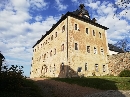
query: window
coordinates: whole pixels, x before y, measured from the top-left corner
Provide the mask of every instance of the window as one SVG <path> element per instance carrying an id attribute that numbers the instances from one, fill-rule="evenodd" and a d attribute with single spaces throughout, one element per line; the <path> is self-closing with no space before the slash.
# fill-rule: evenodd
<path id="1" fill-rule="evenodd" d="M 88 35 L 88 28 L 86 28 L 86 32 Z"/>
<path id="2" fill-rule="evenodd" d="M 65 24 L 62 28 L 62 32 L 66 31 L 65 30 Z"/>
<path id="3" fill-rule="evenodd" d="M 87 52 L 90 53 L 90 46 L 87 46 Z"/>
<path id="4" fill-rule="evenodd" d="M 36 53 L 36 48 L 35 51 Z"/>
<path id="5" fill-rule="evenodd" d="M 95 36 L 95 31 L 93 29 L 93 36 Z"/>
<path id="6" fill-rule="evenodd" d="M 75 30 L 77 30 L 77 24 L 75 24 Z"/>
<path id="7" fill-rule="evenodd" d="M 46 58 L 46 54 L 44 54 L 44 60 Z"/>
<path id="8" fill-rule="evenodd" d="M 53 34 L 51 37 L 51 40 L 53 40 Z"/>
<path id="9" fill-rule="evenodd" d="M 101 54 L 104 55 L 104 52 L 102 48 L 101 50 Z"/>
<path id="10" fill-rule="evenodd" d="M 42 45 L 41 43 L 41 47 L 42 49 Z"/>
<path id="11" fill-rule="evenodd" d="M 47 41 L 46 39 L 46 43 L 47 45 Z"/>
<path id="12" fill-rule="evenodd" d="M 56 49 L 54 49 L 54 56 L 56 53 Z"/>
<path id="13" fill-rule="evenodd" d="M 99 32 L 99 36 L 101 39 L 101 32 Z"/>
<path id="14" fill-rule="evenodd" d="M 64 44 L 62 44 L 61 47 L 61 51 L 64 51 Z"/>
<path id="15" fill-rule="evenodd" d="M 52 56 L 52 51 L 51 49 L 50 56 Z"/>
<path id="16" fill-rule="evenodd" d="M 78 45 L 79 44 L 75 43 L 75 50 L 78 50 Z"/>
<path id="17" fill-rule="evenodd" d="M 61 66 L 61 70 L 64 70 L 64 63 L 62 63 Z"/>
<path id="18" fill-rule="evenodd" d="M 103 65 L 103 72 L 105 72 L 105 65 Z"/>
<path id="19" fill-rule="evenodd" d="M 98 72 L 98 64 L 95 64 L 95 71 Z"/>
<path id="20" fill-rule="evenodd" d="M 81 72 L 82 68 L 83 67 L 78 67 L 77 72 Z"/>
<path id="21" fill-rule="evenodd" d="M 51 71 L 51 65 L 50 67 L 50 73 Z"/>
<path id="22" fill-rule="evenodd" d="M 55 34 L 55 37 L 57 37 L 57 31 Z"/>
<path id="23" fill-rule="evenodd" d="M 87 71 L 87 63 L 85 63 L 85 71 Z"/>
<path id="24" fill-rule="evenodd" d="M 97 50 L 95 46 L 94 49 L 94 54 L 97 54 Z"/>

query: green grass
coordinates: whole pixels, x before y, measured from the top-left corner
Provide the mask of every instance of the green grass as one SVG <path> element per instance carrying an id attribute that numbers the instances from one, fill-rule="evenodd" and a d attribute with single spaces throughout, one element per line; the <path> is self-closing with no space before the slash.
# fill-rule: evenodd
<path id="1" fill-rule="evenodd" d="M 130 77 L 88 77 L 86 78 L 50 78 L 53 80 L 65 82 L 71 84 L 76 84 L 81 86 L 94 88 L 104 90 L 130 90 Z"/>
<path id="2" fill-rule="evenodd" d="M 0 91 L 0 97 L 43 97 L 41 95 L 41 91 L 38 86 L 34 83 L 34 81 L 28 79 L 24 79 L 23 83 L 22 87 L 23 86 L 22 88 L 18 88 L 17 90 L 13 91 Z"/>

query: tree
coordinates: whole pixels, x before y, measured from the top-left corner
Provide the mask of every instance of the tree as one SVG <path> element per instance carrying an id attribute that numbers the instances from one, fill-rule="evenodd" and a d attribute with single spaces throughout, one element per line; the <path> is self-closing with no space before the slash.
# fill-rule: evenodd
<path id="1" fill-rule="evenodd" d="M 5 59 L 5 56 L 4 58 L 3 53 L 2 55 L 0 51 L 0 72 L 1 74 L 1 70 L 2 64 Z"/>
<path id="2" fill-rule="evenodd" d="M 113 44 L 123 50 L 124 53 L 130 51 L 130 42 L 126 37 L 124 39 L 117 41 L 117 43 L 115 44 Z"/>

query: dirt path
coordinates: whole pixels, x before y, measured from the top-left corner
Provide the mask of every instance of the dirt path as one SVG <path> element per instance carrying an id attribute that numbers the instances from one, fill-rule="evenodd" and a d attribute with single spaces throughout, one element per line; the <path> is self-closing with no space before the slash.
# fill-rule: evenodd
<path id="1" fill-rule="evenodd" d="M 52 80 L 40 78 L 36 78 L 31 80 L 35 80 L 36 84 L 41 88 L 43 97 L 85 97 L 85 95 L 96 93 L 102 92 L 102 90 L 93 89 L 93 88 L 84 87 L 73 84 L 73 85 L 65 83 L 66 82 L 60 82 Z"/>

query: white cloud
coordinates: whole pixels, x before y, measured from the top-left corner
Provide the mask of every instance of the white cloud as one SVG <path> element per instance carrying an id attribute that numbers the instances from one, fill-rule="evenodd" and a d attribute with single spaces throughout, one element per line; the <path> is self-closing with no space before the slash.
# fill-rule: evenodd
<path id="1" fill-rule="evenodd" d="M 49 16 L 43 19 L 41 15 L 32 18 L 36 19 L 36 21 L 31 23 L 27 22 L 33 17 L 29 14 L 30 7 L 34 7 L 40 9 L 42 9 L 47 6 L 47 3 L 42 0 L 17 0 L 10 0 L 10 2 L 2 2 L 7 5 L 4 5 L 0 4 L 0 24 L 3 24 L 1 25 L 0 26 L 0 49 L 5 57 L 9 65 L 13 64 L 14 65 L 30 65 L 31 63 L 32 51 L 32 47 L 41 36 L 45 34 L 51 27 L 52 25 L 56 23 L 59 18 L 59 16 L 57 17 Z M 5 6 L 8 5 L 10 6 Z M 27 70 L 26 72 L 28 72 Z"/>
<path id="2" fill-rule="evenodd" d="M 89 3 L 85 3 L 85 5 L 91 7 L 93 9 L 97 9 L 100 5 L 100 1 L 96 1 L 98 2 L 91 3 L 87 4 Z"/>
<path id="3" fill-rule="evenodd" d="M 36 16 L 35 19 L 37 21 L 41 21 L 42 20 L 42 16 Z"/>
<path id="4" fill-rule="evenodd" d="M 56 4 L 56 7 L 55 8 L 59 11 L 61 11 L 67 9 L 68 5 L 64 5 L 60 2 L 63 0 L 55 0 Z"/>
<path id="5" fill-rule="evenodd" d="M 31 0 L 29 1 L 32 8 L 36 10 L 43 9 L 47 9 L 48 7 L 47 8 L 48 4 L 48 3 L 43 0 Z"/>

